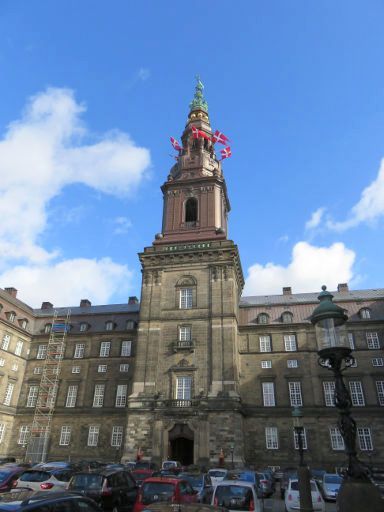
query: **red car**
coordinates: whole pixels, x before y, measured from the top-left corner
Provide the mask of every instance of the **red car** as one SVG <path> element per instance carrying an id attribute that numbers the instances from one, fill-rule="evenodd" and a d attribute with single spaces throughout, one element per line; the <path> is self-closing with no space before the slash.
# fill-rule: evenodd
<path id="1" fill-rule="evenodd" d="M 133 512 L 140 512 L 150 504 L 161 502 L 169 502 L 177 504 L 184 503 L 193 503 L 197 502 L 197 493 L 186 480 L 169 477 L 151 477 L 144 480 L 138 494 L 133 510 Z"/>

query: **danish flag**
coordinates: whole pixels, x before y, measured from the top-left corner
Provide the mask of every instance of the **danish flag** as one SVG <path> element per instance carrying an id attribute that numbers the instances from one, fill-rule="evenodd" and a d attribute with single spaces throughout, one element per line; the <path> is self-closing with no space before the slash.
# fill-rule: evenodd
<path id="1" fill-rule="evenodd" d="M 221 160 L 228 158 L 232 155 L 231 149 L 229 146 L 225 148 L 221 150 L 220 149 L 221 157 L 222 157 Z"/>
<path id="2" fill-rule="evenodd" d="M 203 138 L 209 140 L 211 140 L 211 137 L 203 131 L 198 129 L 194 126 L 192 126 L 192 131 L 193 137 L 194 139 Z"/>
<path id="3" fill-rule="evenodd" d="M 212 142 L 215 143 L 217 142 L 222 144 L 225 145 L 229 142 L 229 141 L 228 137 L 223 134 L 223 133 L 216 130 L 212 138 Z"/>
<path id="4" fill-rule="evenodd" d="M 175 149 L 179 151 L 183 150 L 182 149 L 182 148 L 179 143 L 175 138 L 171 137 L 170 138 L 171 143 L 174 148 Z"/>

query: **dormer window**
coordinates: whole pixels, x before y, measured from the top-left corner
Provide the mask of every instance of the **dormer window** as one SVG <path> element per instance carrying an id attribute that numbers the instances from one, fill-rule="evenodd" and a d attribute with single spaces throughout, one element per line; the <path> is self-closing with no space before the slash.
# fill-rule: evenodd
<path id="1" fill-rule="evenodd" d="M 269 322 L 269 315 L 265 313 L 260 313 L 257 318 L 257 323 L 260 324 L 268 324 Z"/>
<path id="2" fill-rule="evenodd" d="M 115 325 L 113 321 L 107 321 L 105 324 L 105 330 L 110 331 L 112 331 L 114 329 Z"/>
<path id="3" fill-rule="evenodd" d="M 291 312 L 287 311 L 283 313 L 281 318 L 283 323 L 292 323 L 293 321 L 293 314 Z"/>
<path id="4" fill-rule="evenodd" d="M 362 308 L 361 310 L 360 308 L 359 314 L 361 319 L 370 319 L 371 317 L 371 310 L 368 308 Z"/>
<path id="5" fill-rule="evenodd" d="M 28 320 L 26 319 L 21 319 L 20 321 L 19 319 L 19 324 L 22 329 L 26 329 L 28 324 Z"/>
<path id="6" fill-rule="evenodd" d="M 52 328 L 52 324 L 48 323 L 46 325 L 45 323 L 44 332 L 45 334 L 49 334 L 50 333 Z"/>
<path id="7" fill-rule="evenodd" d="M 89 326 L 89 324 L 85 322 L 81 322 L 79 328 L 80 332 L 84 332 L 88 330 Z"/>
<path id="8" fill-rule="evenodd" d="M 126 323 L 126 330 L 131 330 L 135 328 L 135 322 L 132 320 L 127 320 Z"/>
<path id="9" fill-rule="evenodd" d="M 16 313 L 13 311 L 9 311 L 11 312 L 7 312 L 6 315 L 7 320 L 11 322 L 15 322 L 14 321 L 16 317 Z"/>
<path id="10" fill-rule="evenodd" d="M 196 198 L 192 197 L 186 201 L 185 206 L 185 224 L 188 226 L 195 226 L 198 218 L 198 202 Z"/>

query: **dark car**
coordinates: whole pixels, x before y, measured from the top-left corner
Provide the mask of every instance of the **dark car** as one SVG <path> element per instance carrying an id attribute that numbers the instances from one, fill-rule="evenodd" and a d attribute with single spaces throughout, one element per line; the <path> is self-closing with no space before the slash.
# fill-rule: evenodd
<path id="1" fill-rule="evenodd" d="M 183 472 L 178 475 L 179 478 L 187 480 L 191 485 L 194 490 L 197 491 L 197 498 L 199 502 L 210 504 L 213 488 L 210 476 L 207 474 L 195 472 Z"/>
<path id="2" fill-rule="evenodd" d="M 98 505 L 88 498 L 65 492 L 56 492 L 46 493 L 26 491 L 16 492 L 5 493 L 1 495 L 0 504 L 0 512 L 16 512 L 20 511 L 27 512 L 40 512 L 44 511 L 48 512 L 102 512 Z"/>
<path id="3" fill-rule="evenodd" d="M 14 483 L 25 470 L 25 467 L 21 467 L 16 465 L 5 465 L 0 467 L 0 493 L 6 492 L 10 491 L 13 487 Z"/>
<path id="4" fill-rule="evenodd" d="M 119 511 L 131 511 L 135 502 L 138 490 L 138 487 L 134 479 L 129 472 L 122 470 L 111 470 L 106 469 L 99 471 L 76 473 L 69 482 L 68 491 L 77 492 L 92 499 L 105 510 Z"/>
<path id="5" fill-rule="evenodd" d="M 142 470 L 142 469 L 154 471 L 160 470 L 157 464 L 150 461 L 142 461 L 144 460 L 136 462 L 134 469 L 137 470 Z"/>

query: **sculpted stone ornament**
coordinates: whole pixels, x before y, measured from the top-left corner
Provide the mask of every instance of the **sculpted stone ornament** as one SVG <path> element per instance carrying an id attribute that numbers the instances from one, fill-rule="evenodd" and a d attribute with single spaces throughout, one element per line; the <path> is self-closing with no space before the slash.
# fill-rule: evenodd
<path id="1" fill-rule="evenodd" d="M 199 76 L 196 76 L 197 84 L 196 84 L 194 97 L 190 104 L 190 110 L 192 111 L 197 110 L 201 110 L 207 113 L 208 113 L 208 105 L 203 95 L 204 86 L 202 82 L 201 81 Z M 200 114 L 199 118 L 203 117 Z"/>

